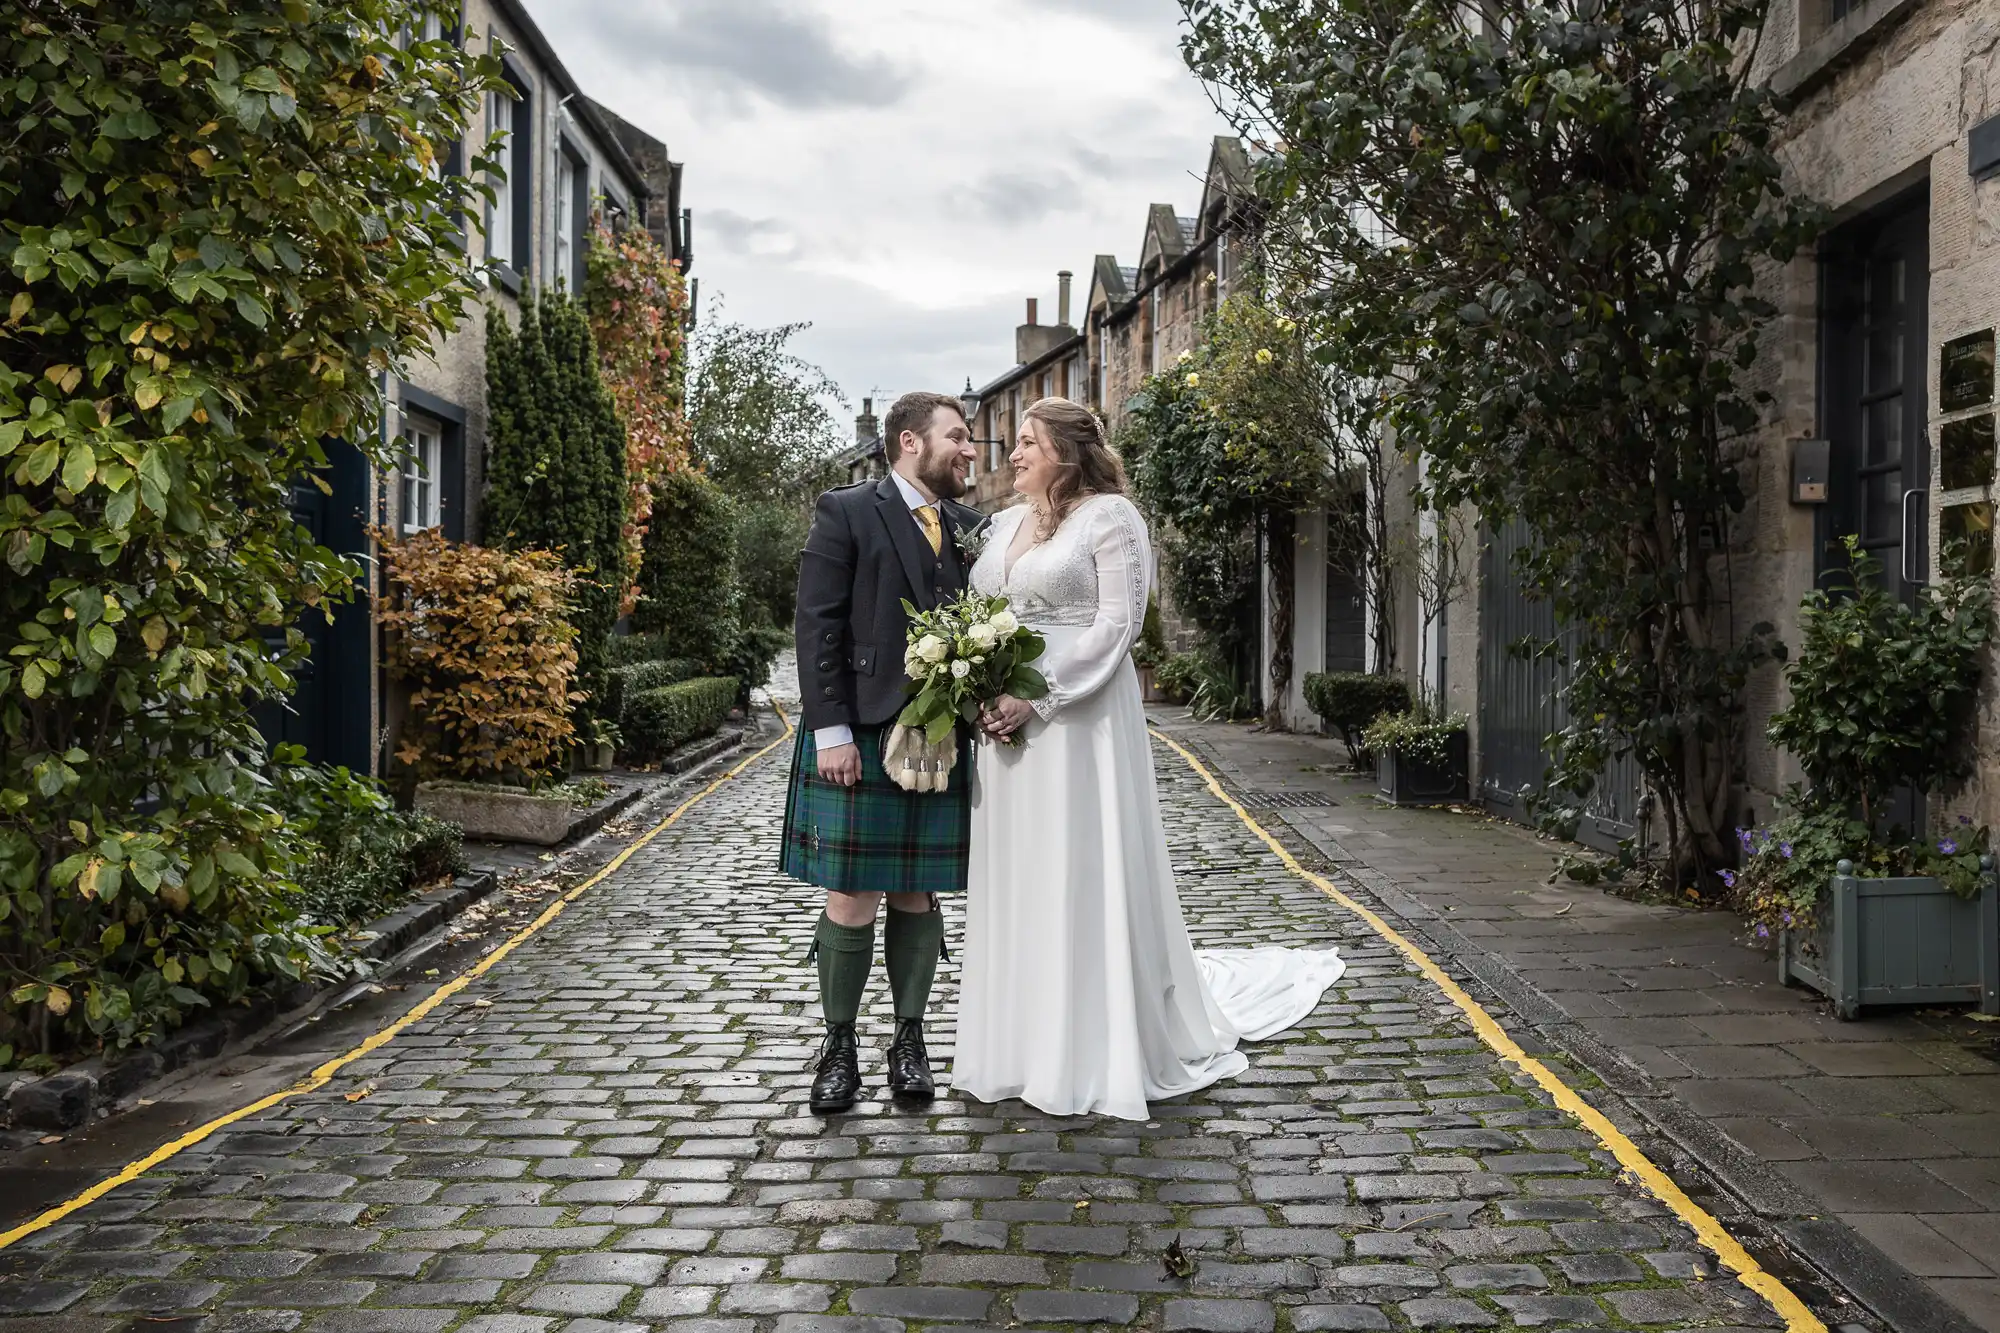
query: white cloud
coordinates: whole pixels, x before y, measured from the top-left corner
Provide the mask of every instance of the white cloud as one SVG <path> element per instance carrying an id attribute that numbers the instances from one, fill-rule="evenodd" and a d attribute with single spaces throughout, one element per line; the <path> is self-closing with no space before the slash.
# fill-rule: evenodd
<path id="1" fill-rule="evenodd" d="M 686 167 L 685 204 L 695 211 L 695 267 L 704 295 L 725 294 L 730 317 L 760 324 L 810 320 L 798 350 L 823 364 L 850 395 L 986 381 L 1012 363 L 1013 328 L 1029 295 L 1053 315 L 1056 270 L 1074 270 L 1080 307 L 1093 254 L 1110 251 L 1133 263 L 1150 201 L 1193 211 L 1212 135 L 1225 129 L 1180 59 L 1177 0 L 949 0 L 526 0 L 547 36 L 590 95 L 663 140 Z"/>

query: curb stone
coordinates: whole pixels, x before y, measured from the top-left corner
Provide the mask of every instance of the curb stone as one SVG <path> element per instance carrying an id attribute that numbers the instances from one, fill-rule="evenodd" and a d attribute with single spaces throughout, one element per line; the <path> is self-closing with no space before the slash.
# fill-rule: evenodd
<path id="1" fill-rule="evenodd" d="M 1724 1221 L 1754 1220 L 1763 1236 L 1785 1249 L 1827 1289 L 1846 1292 L 1895 1333 L 1979 1333 L 1977 1326 L 1873 1244 L 1790 1183 L 1681 1106 L 1654 1079 L 1581 1030 L 1564 1011 L 1502 959 L 1474 943 L 1361 860 L 1329 858 L 1289 811 L 1256 811 L 1273 834 L 1324 865 L 1328 875 L 1341 881 L 1460 979 L 1487 991 L 1508 1011 L 1494 1016 L 1517 1040 L 1531 1035 L 1605 1085 L 1585 1095 L 1615 1121 L 1660 1137 L 1685 1161 L 1716 1182 L 1731 1207 L 1720 1212 Z M 1225 788 L 1240 800 L 1244 790 L 1211 745 L 1150 715 L 1148 721 L 1199 754 Z M 1659 1163 L 1677 1177 L 1683 1163 L 1667 1160 Z"/>

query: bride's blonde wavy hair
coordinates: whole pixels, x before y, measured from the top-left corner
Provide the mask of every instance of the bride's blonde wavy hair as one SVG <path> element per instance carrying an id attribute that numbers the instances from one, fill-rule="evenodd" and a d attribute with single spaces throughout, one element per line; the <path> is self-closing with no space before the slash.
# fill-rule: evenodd
<path id="1" fill-rule="evenodd" d="M 1047 511 L 1040 516 L 1038 536 L 1045 540 L 1080 502 L 1095 495 L 1127 493 L 1128 484 L 1120 458 L 1110 447 L 1098 417 L 1086 407 L 1063 397 L 1052 396 L 1038 399 L 1023 413 L 1023 422 L 1039 421 L 1056 456 L 1058 472 L 1047 493 Z"/>

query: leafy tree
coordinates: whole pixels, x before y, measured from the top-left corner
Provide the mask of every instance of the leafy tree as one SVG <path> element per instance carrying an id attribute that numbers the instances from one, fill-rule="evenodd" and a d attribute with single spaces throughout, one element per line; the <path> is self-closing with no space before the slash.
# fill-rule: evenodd
<path id="1" fill-rule="evenodd" d="M 322 440 L 345 437 L 380 462 L 378 376 L 455 326 L 473 288 L 457 221 L 475 202 L 468 178 L 435 170 L 481 96 L 500 87 L 498 62 L 438 41 L 401 44 L 395 37 L 446 6 L 373 0 L 298 0 L 250 6 L 195 0 L 112 6 L 93 0 L 17 0 L 0 29 L 0 118 L 0 423 L 0 900 L 0 1063 L 93 1040 L 130 1042 L 275 975 L 297 977 L 313 960 L 290 880 L 300 847 L 270 801 L 253 709 L 289 691 L 307 645 L 292 621 L 350 594 L 357 567 L 314 544 L 289 516 L 293 480 L 326 464 Z"/>
<path id="2" fill-rule="evenodd" d="M 762 330 L 728 322 L 708 322 L 697 333 L 688 387 L 692 458 L 734 502 L 738 516 L 737 557 L 746 627 L 762 624 L 789 631 L 793 616 L 798 560 L 817 493 L 840 480 L 831 463 L 843 437 L 831 405 L 839 402 L 839 391 L 821 369 L 789 351 L 789 342 L 807 327 L 801 323 Z"/>
<path id="3" fill-rule="evenodd" d="M 579 577 L 573 587 L 569 618 L 579 635 L 577 685 L 589 713 L 603 693 L 604 641 L 616 620 L 625 588 L 626 438 L 613 398 L 603 383 L 590 328 L 580 307 L 564 293 L 546 291 L 522 307 L 518 331 L 496 310 L 488 321 L 488 476 L 483 524 L 487 541 L 508 550 L 556 550 Z"/>
<path id="4" fill-rule="evenodd" d="M 1337 415 L 1344 396 L 1333 378 L 1313 360 L 1297 324 L 1249 292 L 1230 297 L 1204 324 L 1202 342 L 1171 369 L 1149 378 L 1142 388 L 1126 443 L 1134 458 L 1134 486 L 1150 513 L 1167 524 L 1165 541 L 1174 597 L 1223 653 L 1239 660 L 1256 650 L 1256 540 L 1259 535 L 1271 572 L 1270 632 L 1274 651 L 1267 700 L 1279 699 L 1290 684 L 1296 513 L 1321 507 L 1336 494 L 1336 456 L 1362 458 L 1372 451 L 1342 447 L 1352 436 Z"/>
<path id="5" fill-rule="evenodd" d="M 1784 196 L 1772 147 L 1780 112 L 1748 59 L 1765 9 L 1760 0 L 1589 0 L 1564 10 L 1511 0 L 1466 7 L 1455 0 L 1187 0 L 1186 56 L 1249 136 L 1286 146 L 1269 157 L 1259 188 L 1273 210 L 1271 260 L 1294 288 L 1316 294 L 1333 339 L 1390 348 L 1398 375 L 1389 415 L 1401 448 L 1425 455 L 1432 503 L 1473 502 L 1490 524 L 1518 513 L 1536 537 L 1523 560 L 1529 586 L 1551 601 L 1571 647 L 1570 728 L 1558 738 L 1553 786 L 1585 792 L 1611 756 L 1633 753 L 1662 802 L 1671 852 L 1683 877 L 1725 863 L 1745 677 L 1766 652 L 1765 632 L 1733 637 L 1723 608 L 1727 525 L 1744 500 L 1737 466 L 1759 399 L 1740 382 L 1770 307 L 1753 292 L 1757 261 L 1789 258 L 1816 221 L 1812 210 Z"/>

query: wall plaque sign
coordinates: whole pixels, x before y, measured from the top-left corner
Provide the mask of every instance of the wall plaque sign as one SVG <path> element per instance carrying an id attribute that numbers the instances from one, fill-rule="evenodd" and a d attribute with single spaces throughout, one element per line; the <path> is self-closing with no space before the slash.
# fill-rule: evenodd
<path id="1" fill-rule="evenodd" d="M 1983 501 L 1944 506 L 1939 513 L 1940 568 L 1948 577 L 1991 574 L 1994 564 L 1993 530 L 1995 517 L 1993 502 Z"/>
<path id="2" fill-rule="evenodd" d="M 1946 491 L 1991 485 L 1995 475 L 1995 420 L 1994 413 L 1988 412 L 1947 422 L 1940 428 L 1940 486 Z"/>
<path id="3" fill-rule="evenodd" d="M 1995 378 L 1995 335 L 1991 328 L 1953 339 L 1942 345 L 1940 357 L 1940 410 L 1949 413 L 1985 405 L 1993 401 Z"/>

